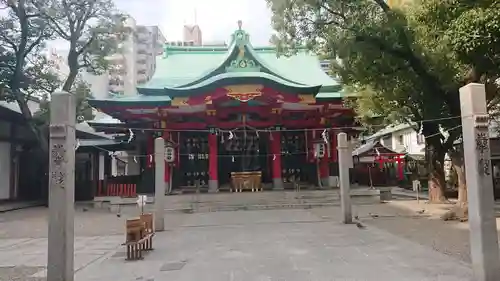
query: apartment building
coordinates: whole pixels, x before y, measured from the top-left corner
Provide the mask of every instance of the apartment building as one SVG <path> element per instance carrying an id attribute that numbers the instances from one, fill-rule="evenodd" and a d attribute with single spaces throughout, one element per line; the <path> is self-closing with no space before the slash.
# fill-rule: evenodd
<path id="1" fill-rule="evenodd" d="M 202 37 L 202 33 L 201 29 L 198 25 L 194 24 L 196 25 L 184 25 L 183 28 L 183 40 L 171 41 L 167 42 L 167 45 L 176 46 L 203 46 L 207 45 L 203 43 Z M 225 42 L 215 42 L 215 45 L 220 45 L 225 46 Z"/>
<path id="2" fill-rule="evenodd" d="M 129 96 L 137 94 L 136 89 L 137 85 L 147 82 L 151 77 L 156 69 L 156 56 L 161 54 L 163 45 L 166 41 L 165 37 L 162 33 L 158 26 L 150 26 L 136 25 L 135 19 L 129 18 L 127 24 L 131 31 L 129 35 L 122 45 L 118 53 L 109 57 L 113 64 L 109 70 L 109 80 L 108 87 L 111 92 L 118 94 Z"/>
<path id="3" fill-rule="evenodd" d="M 107 57 L 110 63 L 108 71 L 100 75 L 96 75 L 86 72 L 81 73 L 83 80 L 89 83 L 93 95 L 97 98 L 105 98 L 110 92 L 115 94 L 129 96 L 137 94 L 137 85 L 147 82 L 151 77 L 156 69 L 156 56 L 162 53 L 163 44 L 167 41 L 158 26 L 149 26 L 137 25 L 134 19 L 130 17 L 125 24 L 130 28 L 130 32 L 126 38 L 118 47 L 118 52 Z M 69 71 L 66 61 L 67 55 L 67 51 L 62 50 L 52 50 L 49 55 L 49 59 L 61 75 L 65 76 Z"/>
<path id="4" fill-rule="evenodd" d="M 200 27 L 196 24 L 194 25 L 184 25 L 183 30 L 183 41 L 186 42 L 193 42 L 192 44 L 195 46 L 201 46 L 203 42 L 202 37 L 202 32 Z"/>

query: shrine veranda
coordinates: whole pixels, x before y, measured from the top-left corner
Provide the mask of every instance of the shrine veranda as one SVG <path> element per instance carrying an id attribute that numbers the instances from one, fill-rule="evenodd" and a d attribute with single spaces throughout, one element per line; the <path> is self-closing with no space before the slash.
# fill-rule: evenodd
<path id="1" fill-rule="evenodd" d="M 173 161 L 166 164 L 165 179 L 173 191 L 196 187 L 208 191 L 229 190 L 232 174 L 244 172 L 260 172 L 263 187 L 277 189 L 292 188 L 291 182 L 299 182 L 328 187 L 329 178 L 338 175 L 336 136 L 341 131 L 352 135 L 357 134 L 355 129 L 354 112 L 343 104 L 344 93 L 338 82 L 321 70 L 319 58 L 304 49 L 300 49 L 291 57 L 278 56 L 274 47 L 252 47 L 250 37 L 240 26 L 232 35 L 232 40 L 228 47 L 191 46 L 164 46 L 163 54 L 157 57 L 155 73 L 147 83 L 139 86 L 137 96 L 115 96 L 105 99 L 93 99 L 89 101 L 91 106 L 121 122 L 94 121 L 89 123 L 95 130 L 111 134 L 119 134 L 113 141 L 105 140 L 82 144 L 82 151 L 95 151 L 93 172 L 98 180 L 92 196 L 131 196 L 137 193 L 153 193 L 153 139 L 162 136 L 174 150 Z M 109 151 L 127 151 L 129 156 L 125 175 L 117 175 L 117 160 Z"/>

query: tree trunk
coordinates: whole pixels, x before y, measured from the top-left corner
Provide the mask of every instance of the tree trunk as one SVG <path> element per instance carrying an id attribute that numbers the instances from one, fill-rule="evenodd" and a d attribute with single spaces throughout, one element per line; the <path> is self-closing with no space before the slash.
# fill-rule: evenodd
<path id="1" fill-rule="evenodd" d="M 467 190 L 466 180 L 465 175 L 465 168 L 463 152 L 463 147 L 458 147 L 451 150 L 450 152 L 450 156 L 453 167 L 457 175 L 458 187 L 458 203 L 462 206 L 466 205 L 468 201 Z"/>
<path id="2" fill-rule="evenodd" d="M 38 161 L 41 166 L 42 173 L 44 173 L 39 176 L 44 177 L 48 175 L 49 159 L 48 155 L 49 147 L 48 135 L 38 126 L 34 122 L 32 114 L 28 106 L 27 101 L 20 93 L 15 94 L 16 100 L 20 108 L 22 114 L 26 121 L 26 124 L 28 128 L 33 134 L 38 144 L 36 151 L 35 149 L 34 161 Z M 41 181 L 45 184 L 40 185 L 40 190 L 41 198 L 47 205 L 48 199 L 48 181 Z"/>
<path id="3" fill-rule="evenodd" d="M 464 165 L 456 166 L 454 164 L 454 168 L 457 174 L 458 178 L 458 201 L 461 205 L 465 205 L 468 203 L 467 184 L 466 186 L 465 175 L 465 169 Z"/>
<path id="4" fill-rule="evenodd" d="M 71 49 L 68 55 L 67 60 L 68 65 L 69 69 L 70 70 L 68 75 L 62 88 L 63 91 L 70 92 L 77 76 L 79 71 L 78 54 L 75 50 L 74 44 L 71 44 Z"/>
<path id="5" fill-rule="evenodd" d="M 429 175 L 428 183 L 429 195 L 429 203 L 442 203 L 446 201 L 445 193 L 445 189 L 444 160 L 445 153 L 444 153 L 441 141 L 438 134 L 438 136 L 434 136 L 426 138 L 427 146 L 426 157 L 427 163 L 427 167 Z"/>

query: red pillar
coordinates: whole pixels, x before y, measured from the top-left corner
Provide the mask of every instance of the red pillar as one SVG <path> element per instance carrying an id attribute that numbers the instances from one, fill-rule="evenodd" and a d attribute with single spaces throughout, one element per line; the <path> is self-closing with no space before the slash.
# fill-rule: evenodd
<path id="1" fill-rule="evenodd" d="M 276 189 L 283 189 L 282 171 L 281 158 L 281 134 L 279 131 L 270 132 L 270 139 L 271 144 L 270 145 L 272 156 L 272 168 L 273 188 Z"/>
<path id="2" fill-rule="evenodd" d="M 337 133 L 335 132 L 334 131 L 331 135 L 330 142 L 331 146 L 330 148 L 330 152 L 331 162 L 335 163 L 338 162 L 338 158 L 337 143 Z"/>
<path id="3" fill-rule="evenodd" d="M 322 181 L 324 186 L 327 182 L 328 184 L 329 170 L 329 161 L 328 156 L 326 153 L 320 160 L 319 166 L 320 170 L 319 172 L 320 174 L 320 178 Z M 327 143 L 326 145 L 328 145 Z"/>
<path id="4" fill-rule="evenodd" d="M 404 156 L 399 155 L 398 157 L 397 155 L 397 167 L 399 178 L 399 180 L 404 180 Z"/>
<path id="5" fill-rule="evenodd" d="M 209 186 L 209 192 L 217 192 L 218 188 L 218 146 L 217 135 L 215 134 L 209 133 L 208 137 L 209 155 L 209 172 L 208 170 L 209 178 L 208 184 Z"/>

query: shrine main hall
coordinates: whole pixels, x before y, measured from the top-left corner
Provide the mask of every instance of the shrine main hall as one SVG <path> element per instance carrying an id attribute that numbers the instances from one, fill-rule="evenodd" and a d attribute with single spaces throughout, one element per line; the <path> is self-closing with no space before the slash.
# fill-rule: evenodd
<path id="1" fill-rule="evenodd" d="M 112 95 L 108 98 L 89 100 L 90 105 L 115 119 L 115 123 L 99 120 L 88 122 L 96 131 L 105 133 L 110 137 L 99 140 L 82 140 L 78 153 L 86 153 L 93 164 L 80 178 L 99 179 L 92 181 L 92 190 L 79 191 L 78 174 L 76 188 L 83 197 L 102 196 L 134 196 L 139 193 L 154 193 L 154 178 L 153 143 L 155 138 L 163 137 L 173 153 L 166 161 L 165 180 L 168 191 L 172 193 L 197 189 L 211 192 L 293 188 L 297 182 L 306 186 L 325 188 L 332 186 L 332 179 L 338 175 L 336 136 L 340 131 L 355 134 L 353 111 L 343 105 L 344 92 L 338 82 L 323 71 L 318 57 L 304 48 L 300 49 L 293 56 L 278 56 L 275 47 L 253 47 L 248 33 L 244 30 L 240 27 L 232 34 L 229 46 L 164 46 L 162 54 L 157 57 L 155 73 L 147 83 L 137 86 L 138 95 L 120 96 Z"/>

